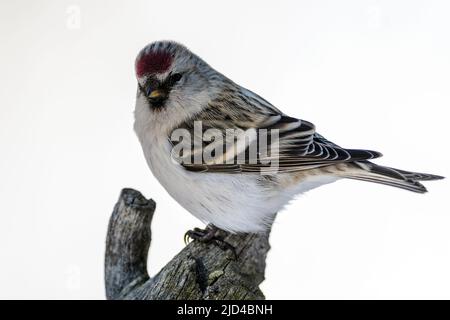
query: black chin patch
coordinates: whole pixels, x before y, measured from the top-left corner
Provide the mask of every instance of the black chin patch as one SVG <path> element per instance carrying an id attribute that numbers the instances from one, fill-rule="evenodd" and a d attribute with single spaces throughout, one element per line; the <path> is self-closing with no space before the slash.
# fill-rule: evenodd
<path id="1" fill-rule="evenodd" d="M 159 97 L 161 98 L 154 98 L 152 99 L 148 98 L 148 103 L 149 101 L 150 108 L 155 109 L 160 109 L 164 108 L 167 98 Z"/>

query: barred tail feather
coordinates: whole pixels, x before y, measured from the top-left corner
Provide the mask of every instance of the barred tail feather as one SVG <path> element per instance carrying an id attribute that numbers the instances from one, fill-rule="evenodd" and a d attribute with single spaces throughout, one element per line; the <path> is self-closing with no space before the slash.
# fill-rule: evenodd
<path id="1" fill-rule="evenodd" d="M 407 178 L 414 180 L 421 181 L 427 181 L 440 180 L 445 178 L 442 176 L 431 174 L 424 173 L 412 172 L 397 169 L 393 169 L 396 170 Z"/>
<path id="2" fill-rule="evenodd" d="M 361 174 L 355 175 L 351 175 L 345 176 L 346 178 L 364 181 L 372 182 L 391 186 L 419 193 L 426 193 L 427 189 L 420 182 L 412 180 L 396 180 L 391 178 L 374 176 L 370 176 L 370 174 Z"/>
<path id="3" fill-rule="evenodd" d="M 353 170 L 346 171 L 343 175 L 346 178 L 371 182 L 392 186 L 411 191 L 419 193 L 424 193 L 428 190 L 418 181 L 427 181 L 443 179 L 444 177 L 436 175 L 406 171 L 374 164 L 368 161 L 359 161 L 353 163 Z"/>

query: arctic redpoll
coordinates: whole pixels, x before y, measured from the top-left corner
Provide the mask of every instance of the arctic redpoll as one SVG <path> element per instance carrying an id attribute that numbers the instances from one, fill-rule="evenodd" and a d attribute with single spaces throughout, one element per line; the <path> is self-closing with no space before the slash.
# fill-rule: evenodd
<path id="1" fill-rule="evenodd" d="M 375 182 L 420 193 L 426 192 L 425 187 L 418 181 L 442 179 L 440 176 L 395 169 L 374 164 L 368 160 L 382 156 L 377 151 L 341 148 L 317 133 L 314 125 L 310 122 L 290 117 L 256 94 L 240 86 L 217 71 L 182 45 L 168 41 L 150 43 L 138 54 L 135 65 L 138 84 L 134 127 L 143 149 L 146 160 L 153 174 L 172 197 L 197 218 L 218 228 L 231 232 L 255 233 L 265 231 L 271 224 L 276 214 L 296 195 L 325 184 L 344 178 Z"/>

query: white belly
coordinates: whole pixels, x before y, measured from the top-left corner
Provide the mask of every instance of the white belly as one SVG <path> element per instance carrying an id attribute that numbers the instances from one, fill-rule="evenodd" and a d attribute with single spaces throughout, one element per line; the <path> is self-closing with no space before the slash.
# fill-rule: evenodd
<path id="1" fill-rule="evenodd" d="M 161 184 L 174 199 L 194 216 L 206 223 L 211 223 L 220 228 L 232 232 L 260 232 L 266 230 L 271 224 L 275 216 L 292 198 L 295 194 L 303 192 L 329 181 L 310 181 L 288 188 L 261 184 L 261 176 L 257 174 L 231 174 L 209 173 L 197 173 L 188 171 L 170 158 L 171 145 L 166 141 L 154 141 L 144 147 L 144 153 L 151 171 Z"/>

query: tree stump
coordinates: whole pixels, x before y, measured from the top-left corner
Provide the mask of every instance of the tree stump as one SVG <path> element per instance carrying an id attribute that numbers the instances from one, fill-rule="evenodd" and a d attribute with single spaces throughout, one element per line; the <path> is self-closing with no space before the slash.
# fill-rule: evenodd
<path id="1" fill-rule="evenodd" d="M 180 252 L 154 277 L 150 278 L 147 271 L 147 256 L 151 241 L 151 223 L 156 205 L 154 201 L 146 198 L 138 191 L 131 189 L 123 189 L 113 211 L 108 228 L 105 258 L 105 283 L 107 299 L 155 300 L 160 299 L 190 299 L 194 300 L 211 299 L 231 299 L 235 300 L 252 299 L 264 299 L 264 295 L 259 288 L 259 284 L 264 280 L 265 264 L 266 257 L 270 247 L 268 239 L 270 233 L 260 234 L 229 234 L 223 231 L 219 231 L 228 243 L 235 247 L 236 256 L 231 250 L 224 250 L 211 243 L 207 244 L 196 241 L 190 243 Z"/>

